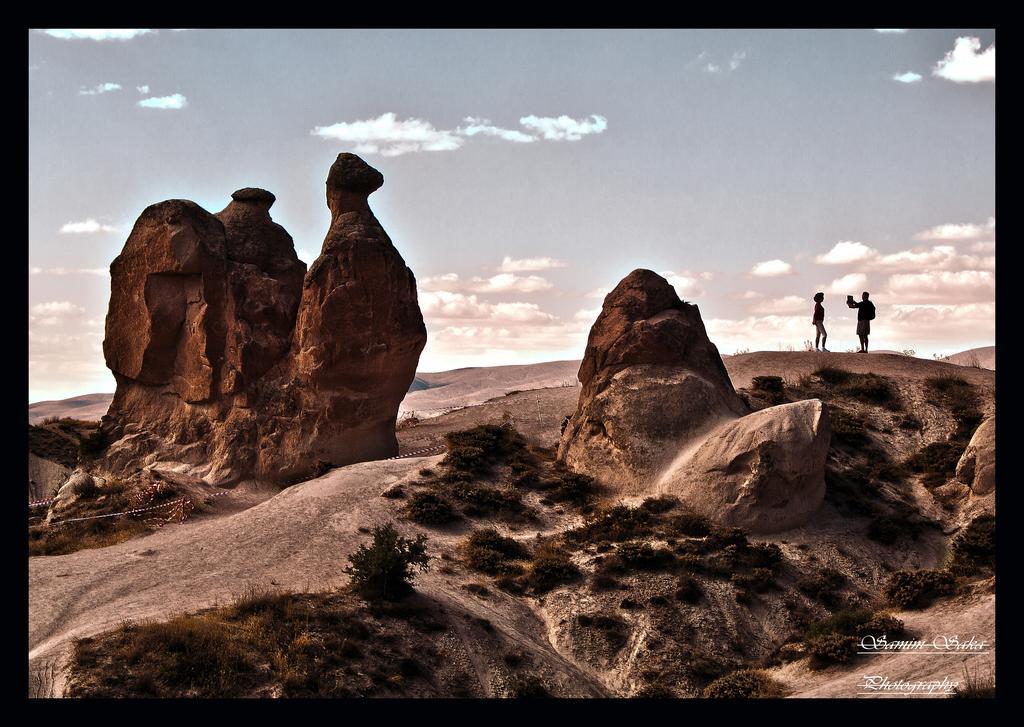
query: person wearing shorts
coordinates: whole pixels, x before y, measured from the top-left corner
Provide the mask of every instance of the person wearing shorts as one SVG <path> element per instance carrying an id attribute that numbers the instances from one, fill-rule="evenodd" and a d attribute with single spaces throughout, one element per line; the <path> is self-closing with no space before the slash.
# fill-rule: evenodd
<path id="1" fill-rule="evenodd" d="M 859 338 L 861 347 L 857 352 L 868 352 L 868 337 L 870 333 L 870 322 L 875 316 L 875 308 L 873 303 L 869 299 L 869 293 L 866 291 L 862 293 L 862 302 L 855 302 L 850 295 L 847 301 L 848 307 L 858 309 L 857 334 Z"/>

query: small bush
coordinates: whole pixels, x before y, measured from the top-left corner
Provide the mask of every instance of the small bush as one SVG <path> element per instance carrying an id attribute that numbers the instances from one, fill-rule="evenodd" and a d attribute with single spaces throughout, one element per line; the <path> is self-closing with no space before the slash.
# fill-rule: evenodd
<path id="1" fill-rule="evenodd" d="M 641 504 L 642 509 L 655 514 L 660 514 L 676 508 L 681 503 L 676 497 L 669 495 L 663 495 L 656 497 L 651 497 L 645 498 Z"/>
<path id="2" fill-rule="evenodd" d="M 626 568 L 636 570 L 663 570 L 669 568 L 674 564 L 675 558 L 673 554 L 667 550 L 656 548 L 647 543 L 626 542 L 622 544 L 615 553 L 620 558 Z"/>
<path id="3" fill-rule="evenodd" d="M 895 388 L 888 378 L 871 373 L 853 375 L 841 388 L 842 393 L 852 398 L 869 403 L 879 405 L 892 404 L 898 401 L 898 395 Z"/>
<path id="4" fill-rule="evenodd" d="M 813 372 L 813 376 L 817 377 L 825 383 L 833 386 L 845 384 L 851 379 L 852 373 L 843 369 L 832 367 L 822 367 Z"/>
<path id="5" fill-rule="evenodd" d="M 956 466 L 966 447 L 966 441 L 931 442 L 906 460 L 904 466 L 912 472 L 922 474 L 922 483 L 929 487 L 936 487 L 944 484 L 955 475 Z"/>
<path id="6" fill-rule="evenodd" d="M 372 530 L 372 546 L 361 545 L 349 558 L 350 565 L 343 570 L 351 579 L 356 589 L 366 598 L 394 598 L 410 592 L 415 568 L 425 572 L 428 567 L 428 557 L 426 553 L 427 536 L 420 534 L 413 540 L 401 537 L 391 524 L 375 526 Z"/>
<path id="7" fill-rule="evenodd" d="M 764 568 L 755 568 L 749 573 L 734 573 L 731 577 L 731 582 L 739 588 L 746 590 L 750 590 L 761 593 L 769 590 L 775 586 L 774 576 L 771 570 Z"/>
<path id="8" fill-rule="evenodd" d="M 689 512 L 685 512 L 670 519 L 668 523 L 669 530 L 680 535 L 696 537 L 703 537 L 709 535 L 712 531 L 712 526 L 709 520 L 702 516 Z"/>
<path id="9" fill-rule="evenodd" d="M 888 602 L 897 608 L 910 609 L 919 609 L 927 607 L 937 598 L 954 594 L 956 589 L 954 576 L 947 571 L 925 569 L 917 571 L 897 571 L 891 576 L 884 589 L 884 594 Z"/>
<path id="10" fill-rule="evenodd" d="M 458 513 L 454 510 L 449 502 L 433 492 L 426 491 L 414 493 L 407 504 L 406 513 L 410 519 L 418 523 L 426 525 L 443 525 L 459 519 Z"/>
<path id="11" fill-rule="evenodd" d="M 516 675 L 512 680 L 509 688 L 511 697 L 516 698 L 550 698 L 552 695 L 543 680 L 534 675 Z"/>
<path id="12" fill-rule="evenodd" d="M 597 489 L 594 479 L 586 475 L 570 471 L 561 471 L 545 482 L 544 489 L 549 491 L 546 496 L 550 501 L 558 503 L 567 502 L 577 505 L 583 505 L 589 502 Z"/>
<path id="13" fill-rule="evenodd" d="M 764 671 L 751 669 L 740 670 L 719 678 L 704 688 L 702 695 L 706 698 L 746 699 L 753 698 L 777 698 L 784 695 L 784 690 L 781 684 L 772 678 Z"/>
<path id="14" fill-rule="evenodd" d="M 699 602 L 703 594 L 702 590 L 696 580 L 690 576 L 684 575 L 678 579 L 675 595 L 676 600 L 690 604 L 695 604 Z"/>
<path id="15" fill-rule="evenodd" d="M 840 591 L 846 579 L 841 573 L 830 568 L 826 568 L 815 574 L 803 577 L 797 580 L 796 585 L 799 591 L 829 607 L 834 607 L 839 604 L 841 596 Z"/>
<path id="16" fill-rule="evenodd" d="M 600 509 L 581 526 L 565 533 L 568 539 L 577 543 L 589 542 L 594 543 L 604 541 L 619 542 L 647 535 L 652 532 L 653 516 L 647 511 L 640 508 L 632 508 L 621 504 L 608 508 Z"/>
<path id="17" fill-rule="evenodd" d="M 580 573 L 578 569 L 572 562 L 566 551 L 551 543 L 544 543 L 536 547 L 532 564 L 526 578 L 527 583 L 535 593 L 544 593 L 560 585 L 574 581 L 579 577 Z"/>
<path id="18" fill-rule="evenodd" d="M 982 516 L 972 520 L 966 529 L 955 537 L 951 544 L 947 567 L 954 574 L 960 576 L 972 576 L 987 570 L 995 573 L 996 561 L 995 518 L 991 516 Z"/>
<path id="19" fill-rule="evenodd" d="M 528 555 L 524 547 L 513 538 L 501 536 L 494 528 L 477 529 L 467 537 L 463 545 L 463 550 L 467 564 L 472 569 L 492 575 L 517 575 L 523 569 L 512 561 L 526 559 Z"/>
<path id="20" fill-rule="evenodd" d="M 858 649 L 858 639 L 854 636 L 848 636 L 832 633 L 810 639 L 807 643 L 808 649 L 813 665 L 819 666 L 837 663 L 847 663 L 855 656 Z"/>

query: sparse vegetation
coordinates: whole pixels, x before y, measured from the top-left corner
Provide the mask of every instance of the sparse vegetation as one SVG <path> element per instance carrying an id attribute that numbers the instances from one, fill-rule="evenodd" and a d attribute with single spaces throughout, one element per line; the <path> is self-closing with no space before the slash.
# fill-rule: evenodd
<path id="1" fill-rule="evenodd" d="M 796 583 L 797 589 L 809 597 L 818 601 L 827 607 L 834 608 L 841 604 L 841 591 L 846 581 L 845 575 L 831 568 L 825 568 L 813 574 L 800 577 Z"/>
<path id="2" fill-rule="evenodd" d="M 406 514 L 411 520 L 424 525 L 444 525 L 459 519 L 459 515 L 454 509 L 449 501 L 430 491 L 421 491 L 413 494 L 406 505 Z"/>
<path id="3" fill-rule="evenodd" d="M 451 696 L 440 692 L 432 673 L 447 667 L 435 641 L 446 628 L 430 607 L 413 604 L 365 604 L 348 592 L 298 594 L 252 589 L 232 604 L 159 622 L 126 623 L 108 634 L 76 641 L 69 684 L 70 697 L 167 697 L 208 698 L 267 696 L 300 697 Z"/>
<path id="4" fill-rule="evenodd" d="M 837 612 L 827 619 L 813 623 L 808 627 L 804 640 L 811 659 L 810 666 L 818 668 L 837 663 L 845 663 L 856 656 L 861 640 L 868 636 L 880 637 L 884 636 L 888 639 L 898 638 L 903 635 L 903 623 L 890 614 L 883 612 L 875 612 L 865 609 L 845 609 Z"/>
<path id="5" fill-rule="evenodd" d="M 982 516 L 975 519 L 959 534 L 952 541 L 946 565 L 947 569 L 956 576 L 967 577 L 988 573 L 995 573 L 996 563 L 995 518 L 991 516 Z"/>
<path id="6" fill-rule="evenodd" d="M 995 677 L 990 668 L 983 673 L 979 673 L 979 670 L 970 671 L 965 663 L 963 667 L 963 680 L 954 689 L 953 698 L 994 698 L 996 694 Z"/>
<path id="7" fill-rule="evenodd" d="M 765 376 L 754 376 L 750 387 L 752 391 L 772 405 L 780 404 L 785 402 L 784 382 L 782 378 L 778 376 Z"/>
<path id="8" fill-rule="evenodd" d="M 556 587 L 576 580 L 580 575 L 579 570 L 572 561 L 568 552 L 553 542 L 549 541 L 538 545 L 535 549 L 532 563 L 525 577 L 525 584 L 535 593 L 544 593 Z"/>
<path id="9" fill-rule="evenodd" d="M 361 545 L 349 558 L 350 565 L 343 570 L 350 576 L 354 587 L 360 594 L 369 599 L 391 599 L 403 596 L 411 592 L 415 569 L 426 572 L 429 560 L 426 550 L 427 537 L 420 533 L 414 540 L 401 537 L 391 523 L 373 527 L 371 546 Z"/>
<path id="10" fill-rule="evenodd" d="M 956 586 L 954 575 L 945 570 L 937 570 L 925 569 L 916 571 L 899 570 L 891 575 L 884 589 L 885 598 L 893 606 L 903 609 L 920 609 L 925 608 L 938 598 L 955 594 Z"/>
<path id="11" fill-rule="evenodd" d="M 503 536 L 493 528 L 476 529 L 463 541 L 462 550 L 467 564 L 471 569 L 492 575 L 519 575 L 523 570 L 522 566 L 515 562 L 530 558 L 527 550 L 515 539 Z"/>
<path id="12" fill-rule="evenodd" d="M 706 698 L 744 699 L 757 698 L 776 698 L 784 696 L 783 686 L 763 671 L 754 669 L 743 669 L 731 673 L 717 679 L 703 689 L 702 695 Z"/>

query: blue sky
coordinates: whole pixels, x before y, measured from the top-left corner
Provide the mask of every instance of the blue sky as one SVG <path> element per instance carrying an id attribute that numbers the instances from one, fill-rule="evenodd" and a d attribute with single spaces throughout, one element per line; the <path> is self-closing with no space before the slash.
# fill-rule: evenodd
<path id="1" fill-rule="evenodd" d="M 29 218 L 30 400 L 114 389 L 99 349 L 110 281 L 106 271 L 143 207 L 166 198 L 189 198 L 216 213 L 238 187 L 262 186 L 278 196 L 271 215 L 290 232 L 307 263 L 318 254 L 329 219 L 322 186 L 336 153 L 354 150 L 383 172 L 386 182 L 370 204 L 417 277 L 429 335 L 421 370 L 578 358 L 604 293 L 635 266 L 668 274 L 684 299 L 696 302 L 719 350 L 800 348 L 810 336 L 810 296 L 823 289 L 832 349 L 854 347 L 853 322 L 842 303 L 846 295 L 870 289 L 879 309 L 872 346 L 934 354 L 994 343 L 995 138 L 994 32 L 981 29 L 878 31 L 858 30 L 463 31 L 198 30 L 135 32 L 29 31 Z"/>

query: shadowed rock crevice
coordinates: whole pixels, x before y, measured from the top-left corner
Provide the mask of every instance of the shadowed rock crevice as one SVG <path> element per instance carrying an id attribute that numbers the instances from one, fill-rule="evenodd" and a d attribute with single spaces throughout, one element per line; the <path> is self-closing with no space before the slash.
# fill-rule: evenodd
<path id="1" fill-rule="evenodd" d="M 124 475 L 158 461 L 177 463 L 191 474 L 221 485 L 251 477 L 281 482 L 307 475 L 322 462 L 338 465 L 397 454 L 394 426 L 399 404 L 413 378 L 426 337 L 413 275 L 368 206 L 367 196 L 383 184 L 383 176 L 356 156 L 342 153 L 332 166 L 327 182 L 327 201 L 333 217 L 321 253 L 308 272 L 296 254 L 291 236 L 269 216 L 275 195 L 256 187 L 237 190 L 228 206 L 215 216 L 188 200 L 170 200 L 146 208 L 111 268 L 111 294 L 104 345 L 105 358 L 117 381 L 117 390 L 103 425 L 110 446 L 96 467 Z"/>

